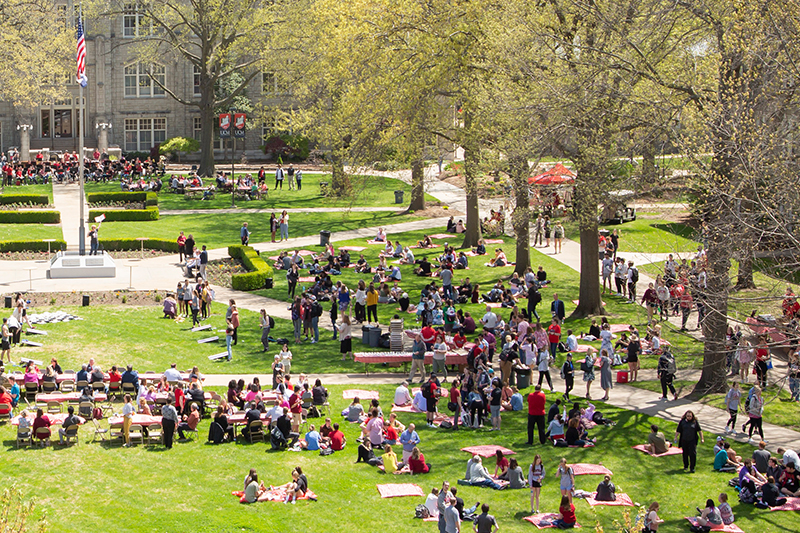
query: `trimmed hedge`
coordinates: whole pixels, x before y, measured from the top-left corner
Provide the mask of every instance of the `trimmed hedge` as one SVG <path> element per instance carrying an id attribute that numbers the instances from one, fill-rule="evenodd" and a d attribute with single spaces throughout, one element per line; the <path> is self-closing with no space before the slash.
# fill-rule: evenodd
<path id="1" fill-rule="evenodd" d="M 28 194 L 2 194 L 0 197 L 0 205 L 15 204 L 47 205 L 50 203 L 48 195 Z"/>
<path id="2" fill-rule="evenodd" d="M 228 252 L 230 257 L 240 260 L 245 267 L 250 271 L 242 274 L 232 274 L 232 288 L 236 290 L 250 291 L 264 288 L 266 280 L 273 278 L 273 270 L 271 266 L 267 264 L 253 248 L 249 246 L 237 245 L 228 246 Z"/>
<path id="3" fill-rule="evenodd" d="M 87 203 L 93 204 L 100 203 L 129 202 L 145 202 L 147 206 L 154 206 L 158 205 L 158 200 L 157 193 L 153 192 L 136 191 L 132 192 L 108 192 L 86 193 Z"/>
<path id="4" fill-rule="evenodd" d="M 97 217 L 104 214 L 106 215 L 105 222 L 122 221 L 151 221 L 159 219 L 159 211 L 158 207 L 149 207 L 146 209 L 108 209 L 110 210 L 94 209 L 89 211 L 89 220 L 92 221 Z"/>
<path id="5" fill-rule="evenodd" d="M 48 249 L 48 243 L 40 240 L 34 240 L 32 241 L 0 241 L 0 252 L 24 252 L 37 251 L 46 252 Z M 50 243 L 50 250 L 54 252 L 66 247 L 66 242 L 60 239 Z"/>
<path id="6" fill-rule="evenodd" d="M 53 224 L 61 222 L 60 211 L 33 211 L 23 210 L 19 211 L 13 210 L 7 210 L 5 211 L 0 211 L 0 224 L 34 224 L 38 223 L 45 224 Z"/>
<path id="7" fill-rule="evenodd" d="M 142 247 L 141 242 L 135 239 L 104 239 L 100 238 L 99 243 L 102 250 L 109 251 L 139 251 Z M 161 239 L 149 239 L 144 242 L 144 248 L 151 250 L 156 250 L 173 253 L 178 253 L 178 245 L 176 241 L 169 241 Z"/>

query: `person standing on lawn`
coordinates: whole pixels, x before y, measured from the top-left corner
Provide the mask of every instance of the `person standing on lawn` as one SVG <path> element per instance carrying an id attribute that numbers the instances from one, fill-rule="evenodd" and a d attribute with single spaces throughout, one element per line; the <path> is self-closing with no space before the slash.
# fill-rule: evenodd
<path id="1" fill-rule="evenodd" d="M 408 382 L 412 383 L 417 370 L 419 370 L 421 374 L 420 381 L 419 383 L 423 383 L 425 379 L 425 370 L 424 361 L 426 350 L 426 346 L 420 334 L 416 334 L 414 340 L 412 351 L 411 367 Z"/>
<path id="2" fill-rule="evenodd" d="M 683 462 L 685 472 L 688 468 L 692 474 L 695 472 L 696 460 L 696 450 L 698 442 L 704 443 L 704 439 L 701 427 L 694 415 L 693 411 L 687 410 L 681 419 L 676 430 L 675 437 L 675 441 L 682 450 Z"/>
<path id="3" fill-rule="evenodd" d="M 291 163 L 286 171 L 286 174 L 288 178 L 288 187 L 290 191 L 294 190 L 295 186 L 294 182 L 295 178 L 295 169 L 294 169 L 292 164 Z"/>
<path id="4" fill-rule="evenodd" d="M 173 445 L 173 438 L 179 419 L 177 411 L 173 405 L 173 395 L 169 394 L 166 401 L 167 403 L 161 408 L 163 434 L 164 438 L 164 443 L 167 449 L 171 449 Z"/>
<path id="5" fill-rule="evenodd" d="M 278 164 L 275 174 L 275 189 L 276 191 L 280 185 L 281 191 L 285 175 L 284 176 L 284 171 L 281 164 Z"/>
<path id="6" fill-rule="evenodd" d="M 564 302 L 559 299 L 557 293 L 554 293 L 553 297 L 553 301 L 551 304 L 551 314 L 553 318 L 557 318 L 559 321 L 559 323 L 564 321 L 565 315 L 565 309 Z"/>
<path id="7" fill-rule="evenodd" d="M 183 231 L 181 231 L 177 240 L 179 251 L 179 263 L 183 263 L 185 254 L 185 244 L 186 238 Z"/>
<path id="8" fill-rule="evenodd" d="M 249 242 L 250 232 L 248 228 L 248 223 L 244 222 L 240 231 L 241 244 L 244 245 L 248 245 Z"/>
<path id="9" fill-rule="evenodd" d="M 534 426 L 538 427 L 539 440 L 542 445 L 546 442 L 545 429 L 545 418 L 546 414 L 545 410 L 546 398 L 544 393 L 542 392 L 541 385 L 536 385 L 535 390 L 529 394 L 527 399 L 528 405 L 527 440 L 527 445 L 533 445 Z"/>
<path id="10" fill-rule="evenodd" d="M 11 339 L 12 335 L 7 324 L 8 320 L 5 316 L 2 321 L 2 328 L 1 333 L 2 337 L 0 339 L 1 346 L 0 357 L 0 362 L 2 362 L 4 354 L 6 356 L 9 363 L 11 363 L 10 351 Z"/>

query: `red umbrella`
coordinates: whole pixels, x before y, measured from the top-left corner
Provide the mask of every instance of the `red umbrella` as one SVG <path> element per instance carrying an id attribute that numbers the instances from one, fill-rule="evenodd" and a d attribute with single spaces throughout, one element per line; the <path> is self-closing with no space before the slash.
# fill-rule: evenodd
<path id="1" fill-rule="evenodd" d="M 575 174 L 560 163 L 558 163 L 551 169 L 539 175 L 529 178 L 529 184 L 538 185 L 558 185 L 575 181 Z"/>

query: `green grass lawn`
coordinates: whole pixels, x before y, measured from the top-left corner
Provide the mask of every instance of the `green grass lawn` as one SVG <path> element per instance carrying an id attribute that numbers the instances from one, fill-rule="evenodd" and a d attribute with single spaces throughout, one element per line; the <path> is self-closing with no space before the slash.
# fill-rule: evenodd
<path id="1" fill-rule="evenodd" d="M 27 194 L 48 195 L 51 204 L 53 201 L 53 186 L 51 182 L 47 184 L 37 184 L 17 186 L 8 186 L 1 189 L 2 194 Z"/>
<path id="2" fill-rule="evenodd" d="M 0 224 L 0 241 L 9 240 L 38 240 L 50 238 L 57 239 L 63 239 L 62 228 L 58 225 L 32 224 Z"/>
<path id="3" fill-rule="evenodd" d="M 525 433 L 526 416 L 521 413 L 503 413 L 502 432 L 490 432 L 486 429 L 453 432 L 426 428 L 422 414 L 400 414 L 403 424 L 416 423 L 421 442 L 419 447 L 432 467 L 430 474 L 411 477 L 379 474 L 375 468 L 355 463 L 357 427 L 342 421 L 338 412 L 350 402 L 342 399 L 343 386 L 330 386 L 333 421 L 340 421 L 349 442 L 345 450 L 323 458 L 315 452 L 269 452 L 269 444 L 240 442 L 215 446 L 205 444 L 209 419 L 201 421 L 197 440 L 176 444 L 170 452 L 159 446 L 138 446 L 128 449 L 91 443 L 88 427 L 82 427 L 79 447 L 15 450 L 13 426 L 1 424 L 0 433 L 6 453 L 0 467 L 0 476 L 37 500 L 37 513 L 45 512 L 52 532 L 83 532 L 88 524 L 112 523 L 114 531 L 183 531 L 190 521 L 202 520 L 201 531 L 288 531 L 288 523 L 297 523 L 297 531 L 436 531 L 436 525 L 414 519 L 414 506 L 424 502 L 424 497 L 380 499 L 375 484 L 414 482 L 427 493 L 447 479 L 469 506 L 477 501 L 489 503 L 502 531 L 523 532 L 535 529 L 521 518 L 530 514 L 529 490 L 499 490 L 455 485 L 463 475 L 469 455 L 458 450 L 464 446 L 492 443 L 513 449 L 525 472 L 536 453 L 541 454 L 548 473 L 541 492 L 541 512 L 556 512 L 560 496 L 555 472 L 561 456 L 572 462 L 601 463 L 613 471 L 615 485 L 642 506 L 655 500 L 661 503 L 660 517 L 666 521 L 658 531 L 669 533 L 687 531 L 685 516 L 696 514 L 694 508 L 723 491 L 729 494 L 739 527 L 748 532 L 794 531 L 797 518 L 788 512 L 771 513 L 736 503 L 735 491 L 726 485 L 731 475 L 714 473 L 711 468 L 713 440 L 709 434 L 698 452 L 698 473 L 684 474 L 680 457 L 653 458 L 629 449 L 645 440 L 650 423 L 658 423 L 669 436 L 676 424 L 603 405 L 600 409 L 618 425 L 593 429 L 600 445 L 589 449 L 562 449 L 546 446 L 527 447 Z M 267 485 L 286 484 L 293 466 L 301 466 L 320 501 L 285 505 L 278 503 L 241 504 L 229 493 L 242 488 L 242 479 L 252 466 Z M 614 524 L 628 510 L 635 515 L 636 508 L 604 507 L 590 508 L 586 502 L 575 500 L 577 518 L 584 528 L 619 532 Z M 577 476 L 576 488 L 592 491 L 601 480 L 601 476 Z M 395 385 L 361 386 L 380 391 L 386 414 Z M 749 456 L 751 448 L 743 445 L 736 451 Z M 488 458 L 484 463 L 493 473 L 494 461 Z M 319 426 L 323 419 L 310 420 Z"/>
<path id="4" fill-rule="evenodd" d="M 323 197 L 320 193 L 320 182 L 330 182 L 330 174 L 303 174 L 302 191 L 288 191 L 288 182 L 284 183 L 284 188 L 274 191 L 274 174 L 268 174 L 267 183 L 270 187 L 268 198 L 261 200 L 246 201 L 237 197 L 236 204 L 240 208 L 269 209 L 331 207 L 391 207 L 406 208 L 410 200 L 411 186 L 400 180 L 378 176 L 352 176 L 352 181 L 354 194 L 351 198 L 335 199 Z M 218 194 L 211 200 L 203 201 L 199 199 L 186 200 L 183 195 L 170 193 L 168 182 L 164 180 L 165 190 L 159 194 L 159 208 L 163 210 L 207 209 L 231 208 L 231 194 Z M 116 183 L 90 183 L 85 186 L 86 193 L 93 192 L 120 191 L 120 185 Z M 394 190 L 401 190 L 405 192 L 402 204 L 395 204 Z M 426 194 L 426 201 L 437 201 L 434 197 Z M 213 179 L 205 184 L 213 184 Z"/>
<path id="5" fill-rule="evenodd" d="M 85 320 L 50 324 L 41 327 L 50 334 L 42 341 L 46 346 L 39 348 L 15 348 L 12 354 L 14 361 L 23 356 L 45 361 L 56 356 L 63 369 L 77 369 L 92 356 L 104 370 L 114 364 L 133 363 L 139 371 L 162 371 L 174 362 L 183 370 L 198 365 L 203 373 L 243 373 L 256 372 L 269 373 L 274 356 L 281 348 L 273 343 L 268 353 L 263 353 L 257 313 L 240 310 L 239 343 L 233 347 L 233 360 L 212 362 L 206 357 L 225 351 L 225 314 L 227 302 L 215 302 L 212 306 L 212 314 L 206 323 L 222 331 L 191 332 L 191 317 L 182 323 L 162 318 L 161 306 L 148 307 L 113 305 L 62 308 L 67 312 L 75 314 Z M 332 341 L 332 332 L 320 330 L 320 344 L 291 345 L 294 356 L 293 373 L 349 372 L 355 369 L 362 371 L 363 367 L 352 362 L 342 362 L 339 353 L 339 341 Z M 291 321 L 277 319 L 273 337 L 291 338 L 293 332 Z M 221 338 L 217 343 L 198 344 L 197 340 L 216 335 Z M 360 329 L 353 345 L 359 351 L 371 351 L 368 347 L 360 344 Z M 113 350 L 86 350 L 91 345 L 114 346 Z M 329 325 L 330 321 L 326 312 L 321 319 L 321 325 Z M 43 312 L 51 308 L 34 308 L 31 313 Z M 373 365 L 375 371 L 386 370 L 382 367 Z"/>
<path id="6" fill-rule="evenodd" d="M 573 320 L 568 317 L 577 306 L 571 302 L 578 297 L 579 273 L 566 267 L 551 256 L 532 249 L 532 264 L 535 270 L 541 264 L 547 273 L 550 284 L 541 291 L 543 298 L 537 309 L 542 319 L 549 322 L 551 301 L 556 291 L 565 303 L 567 319 L 562 329 L 565 337 L 567 329 L 573 329 L 576 335 L 588 331 L 590 319 Z M 469 257 L 470 270 L 455 272 L 454 285 L 458 286 L 464 277 L 469 276 L 472 283 L 480 284 L 482 294 L 488 291 L 498 279 L 509 279 L 513 272 L 513 267 L 490 268 L 483 265 L 489 260 L 485 257 Z M 702 363 L 702 344 L 665 326 L 663 331 L 664 337 L 672 344 L 678 363 L 682 367 L 699 367 Z M 626 305 L 621 297 L 606 295 L 604 299 L 610 323 L 636 324 L 642 329 L 646 322 L 646 311 L 640 306 Z M 421 289 L 432 280 L 414 275 L 410 265 L 401 265 L 402 280 L 400 285 L 410 296 L 412 303 L 418 303 Z M 256 291 L 254 293 L 289 302 L 284 271 L 276 271 L 274 289 Z M 366 245 L 364 240 L 336 242 L 336 247 L 349 245 L 368 246 L 364 254 L 371 266 L 378 265 L 378 255 L 383 247 L 378 245 Z M 341 281 L 354 291 L 358 280 L 364 278 L 367 283 L 372 277 L 357 274 L 351 269 L 345 269 L 341 275 L 333 277 L 333 282 Z M 389 235 L 392 240 L 399 240 L 404 245 L 410 245 L 421 239 L 423 234 L 441 232 L 444 228 L 437 230 L 408 232 Z M 397 304 L 378 304 L 378 317 L 381 324 L 388 324 L 392 316 L 399 312 Z M 490 249 L 501 246 L 512 262 L 516 256 L 516 246 L 513 238 L 505 236 L 503 245 L 490 245 Z M 485 312 L 485 304 L 466 304 L 455 306 L 470 312 L 477 322 Z M 443 246 L 437 249 L 413 249 L 416 259 L 427 256 L 431 261 L 443 253 Z M 656 368 L 657 358 L 646 355 L 641 358 L 642 368 Z M 407 325 L 417 325 L 414 314 L 401 314 Z M 511 309 L 496 309 L 495 311 L 508 321 Z M 357 261 L 359 252 L 351 252 L 351 261 Z M 520 302 L 520 308 L 526 308 L 528 302 L 524 298 Z M 312 284 L 300 282 L 297 291 Z M 275 256 L 279 252 L 271 252 L 263 256 Z M 599 347 L 600 343 L 596 341 L 588 344 Z M 460 245 L 461 238 L 453 240 Z M 445 243 L 443 239 L 434 243 Z"/>
<path id="7" fill-rule="evenodd" d="M 238 243 L 242 223 L 246 221 L 251 232 L 251 243 L 269 242 L 271 238 L 269 227 L 270 215 L 266 213 L 252 214 L 229 214 L 219 215 L 212 211 L 207 214 L 195 214 L 162 216 L 158 221 L 106 222 L 101 227 L 100 240 L 109 239 L 146 237 L 170 240 L 175 240 L 181 230 L 187 234 L 193 234 L 198 246 L 207 245 L 209 249 L 219 248 Z M 322 228 L 333 232 L 375 226 L 382 226 L 420 219 L 412 215 L 401 215 L 391 212 L 343 212 L 307 213 L 290 214 L 289 233 L 290 238 L 317 234 Z M 280 216 L 280 211 L 276 211 L 276 215 Z"/>
<path id="8" fill-rule="evenodd" d="M 781 389 L 774 386 L 769 386 L 764 394 L 765 404 L 763 418 L 765 422 L 786 427 L 795 430 L 800 430 L 800 403 L 790 401 L 791 396 L 787 381 Z M 725 394 L 709 394 L 699 399 L 700 402 L 725 410 Z M 656 392 L 661 392 L 660 381 L 638 381 L 629 384 L 635 387 Z M 680 395 L 691 392 L 696 382 L 681 380 L 676 380 L 674 384 Z M 742 392 L 742 408 L 749 389 L 754 385 L 755 375 L 750 375 L 750 383 L 741 384 Z M 739 412 L 739 425 L 748 419 L 745 413 Z M 769 440 L 769 435 L 764 435 Z"/>
<path id="9" fill-rule="evenodd" d="M 617 225 L 602 226 L 598 229 L 605 229 L 609 231 L 618 230 L 620 237 L 619 242 L 621 255 L 627 252 L 658 253 L 681 253 L 696 250 L 697 244 L 693 239 L 697 238 L 695 230 L 687 225 L 668 221 L 658 218 L 646 218 L 638 217 L 637 220 Z M 579 240 L 579 234 L 577 224 L 569 220 L 563 221 L 568 239 Z"/>

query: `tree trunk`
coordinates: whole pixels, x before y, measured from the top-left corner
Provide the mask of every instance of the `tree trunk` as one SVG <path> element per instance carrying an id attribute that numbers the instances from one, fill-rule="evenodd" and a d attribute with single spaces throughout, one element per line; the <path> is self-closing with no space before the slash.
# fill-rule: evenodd
<path id="1" fill-rule="evenodd" d="M 726 368 L 727 307 L 730 262 L 726 241 L 726 233 L 718 220 L 711 220 L 708 225 L 709 229 L 707 280 L 706 313 L 703 330 L 705 336 L 702 374 L 693 391 L 692 396 L 703 396 L 710 393 L 722 393 L 727 391 Z M 708 209 L 711 216 L 716 218 L 717 209 Z"/>
<path id="2" fill-rule="evenodd" d="M 643 165 L 642 166 L 642 175 L 644 183 L 655 183 L 657 178 L 655 159 L 655 153 L 653 144 L 650 142 L 645 142 L 642 148 Z"/>
<path id="3" fill-rule="evenodd" d="M 215 116 L 211 105 L 205 105 L 200 107 L 200 112 L 202 126 L 201 133 L 200 147 L 201 159 L 198 174 L 203 177 L 215 177 L 215 162 L 213 145 L 214 137 Z"/>
<path id="4" fill-rule="evenodd" d="M 737 281 L 735 286 L 735 290 L 750 289 L 755 289 L 756 287 L 753 277 L 753 258 L 751 254 L 745 251 L 740 254 L 738 270 Z"/>
<path id="5" fill-rule="evenodd" d="M 417 211 L 425 209 L 424 192 L 424 161 L 420 158 L 413 161 L 411 165 L 412 183 L 411 198 L 411 202 L 409 207 L 409 211 Z"/>
<path id="6" fill-rule="evenodd" d="M 332 174 L 330 188 L 330 196 L 338 198 L 346 197 L 350 193 L 352 186 L 349 176 L 346 173 L 344 169 L 344 159 L 339 150 L 333 150 L 331 156 Z"/>
<path id="7" fill-rule="evenodd" d="M 574 199 L 574 211 L 578 220 L 580 229 L 581 263 L 579 297 L 579 303 L 575 311 L 571 314 L 571 318 L 583 318 L 593 315 L 600 315 L 604 314 L 600 292 L 599 250 L 597 212 L 598 204 L 595 196 L 592 192 L 594 180 L 588 180 L 575 188 Z M 590 176 L 579 169 L 578 176 Z"/>
<path id="8" fill-rule="evenodd" d="M 530 211 L 528 197 L 528 184 L 527 180 L 529 173 L 528 160 L 524 157 L 514 157 L 510 162 L 510 168 L 512 176 L 516 204 L 512 216 L 512 222 L 516 238 L 516 265 L 515 270 L 522 278 L 531 264 L 530 255 Z"/>
<path id="9" fill-rule="evenodd" d="M 464 123 L 464 127 L 466 138 L 464 145 L 465 157 L 464 164 L 466 203 L 466 230 L 461 248 L 468 248 L 476 246 L 478 242 L 482 237 L 479 208 L 477 184 L 477 175 L 479 156 L 479 149 L 471 137 L 473 133 L 470 131 L 471 125 L 471 114 L 465 110 Z"/>

